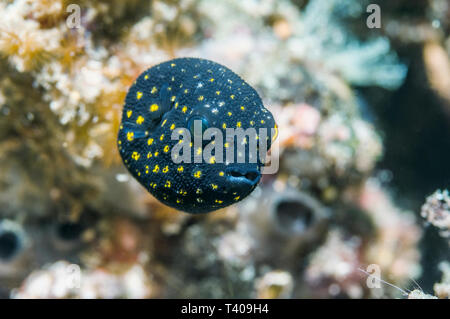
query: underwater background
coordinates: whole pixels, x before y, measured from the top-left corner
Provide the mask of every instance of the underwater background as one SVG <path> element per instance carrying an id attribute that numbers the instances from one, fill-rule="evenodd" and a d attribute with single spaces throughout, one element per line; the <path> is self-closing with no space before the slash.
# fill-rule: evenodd
<path id="1" fill-rule="evenodd" d="M 0 298 L 450 298 L 450 3 L 446 0 L 365 1 L 361 0 L 182 0 L 178 1 L 110 0 L 1 0 L 0 9 Z M 279 172 L 264 176 L 255 192 L 239 203 L 208 214 L 190 215 L 166 206 L 153 197 L 131 176 L 121 161 L 116 142 L 126 93 L 140 73 L 153 65 L 178 57 L 198 57 L 212 60 L 230 68 L 257 90 L 267 109 L 271 111 L 279 128 Z M 370 3 L 379 5 L 381 27 L 370 27 Z M 373 273 L 398 289 L 387 284 L 373 285 Z"/>

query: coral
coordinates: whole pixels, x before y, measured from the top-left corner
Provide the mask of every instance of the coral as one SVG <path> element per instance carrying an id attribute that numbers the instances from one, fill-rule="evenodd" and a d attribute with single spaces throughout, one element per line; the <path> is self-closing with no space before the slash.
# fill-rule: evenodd
<path id="1" fill-rule="evenodd" d="M 439 266 L 439 267 L 442 272 L 443 273 L 441 282 L 437 283 L 435 283 L 433 289 L 434 287 L 435 294 L 440 298 L 445 298 L 450 299 L 450 266 L 449 262 L 442 262 Z"/>
<path id="2" fill-rule="evenodd" d="M 412 291 L 408 294 L 408 299 L 437 299 L 437 297 L 427 294 L 422 291 L 418 289 L 416 289 Z"/>
<path id="3" fill-rule="evenodd" d="M 426 66 L 427 73 L 427 77 L 430 83 L 430 85 L 442 98 L 446 99 L 449 104 L 450 102 L 450 59 L 449 55 L 445 50 L 439 43 L 434 42 L 430 42 L 425 45 L 423 52 L 423 59 Z"/>
<path id="4" fill-rule="evenodd" d="M 321 157 L 329 161 L 339 176 L 352 168 L 359 172 L 364 173 L 372 170 L 377 159 L 381 156 L 382 150 L 380 139 L 368 123 L 359 119 L 349 120 L 338 115 L 334 115 L 322 123 L 318 132 L 318 146 Z"/>
<path id="5" fill-rule="evenodd" d="M 431 224 L 439 229 L 441 236 L 446 237 L 446 238 L 450 236 L 450 196 L 448 190 L 441 191 L 439 190 L 427 197 L 425 204 L 422 206 L 421 215 L 424 218 Z"/>
<path id="6" fill-rule="evenodd" d="M 344 239 L 342 234 L 337 229 L 329 233 L 327 240 L 312 256 L 305 274 L 305 278 L 316 291 L 323 289 L 327 289 L 330 295 L 337 296 L 335 295 L 344 294 L 353 298 L 359 298 L 363 297 L 363 289 L 360 282 L 361 278 L 357 270 L 361 262 L 361 257 L 358 252 L 361 242 L 356 238 Z"/>
<path id="7" fill-rule="evenodd" d="M 30 1 L 19 1 L 11 4 L 3 3 L 0 4 L 0 17 L 1 21 L 0 28 L 0 53 L 6 56 L 19 72 L 29 71 L 37 67 L 46 60 L 51 58 L 53 52 L 60 46 L 61 36 L 60 30 L 56 29 L 41 29 L 39 23 L 33 19 L 24 18 L 32 12 L 34 8 Z"/>
<path id="8" fill-rule="evenodd" d="M 440 282 L 436 282 L 433 287 L 435 295 L 426 294 L 420 289 L 416 289 L 412 291 L 408 294 L 408 298 L 411 299 L 450 299 L 450 263 L 446 261 L 439 264 L 439 268 L 442 273 L 442 278 Z"/>
<path id="9" fill-rule="evenodd" d="M 406 283 L 409 278 L 413 278 L 417 276 L 420 270 L 418 265 L 418 261 L 420 256 L 417 247 L 418 242 L 421 237 L 421 230 L 416 224 L 414 216 L 408 212 L 402 211 L 394 205 L 389 195 L 380 187 L 379 183 L 373 180 L 369 180 L 364 186 L 360 193 L 359 202 L 360 207 L 364 209 L 370 217 L 375 225 L 377 233 L 375 238 L 365 250 L 366 258 L 369 264 L 373 263 L 380 266 L 384 278 L 400 285 Z"/>
<path id="10" fill-rule="evenodd" d="M 282 298 L 289 298 L 291 294 L 293 286 L 293 279 L 290 273 L 282 271 L 272 271 L 267 273 L 261 278 L 257 280 L 257 298 L 269 299 Z"/>
<path id="11" fill-rule="evenodd" d="M 116 275 L 101 269 L 86 271 L 79 270 L 77 266 L 64 261 L 58 261 L 40 270 L 38 270 L 30 274 L 21 287 L 14 291 L 12 297 L 17 299 L 56 298 L 75 298 L 90 299 L 94 298 L 98 299 L 125 298 L 145 298 L 150 296 L 151 291 L 151 287 L 148 282 L 148 278 L 140 266 L 136 265 L 122 275 Z"/>

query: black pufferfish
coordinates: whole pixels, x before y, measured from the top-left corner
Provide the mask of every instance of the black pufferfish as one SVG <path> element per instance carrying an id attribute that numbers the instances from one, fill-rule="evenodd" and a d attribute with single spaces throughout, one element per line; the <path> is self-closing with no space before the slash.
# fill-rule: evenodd
<path id="1" fill-rule="evenodd" d="M 194 120 L 201 121 L 202 134 L 209 128 L 219 128 L 225 137 L 227 128 L 253 128 L 258 132 L 260 128 L 268 129 L 267 150 L 275 136 L 269 134 L 276 126 L 273 116 L 264 106 L 257 92 L 236 74 L 226 67 L 209 60 L 194 58 L 178 58 L 153 66 L 140 75 L 127 93 L 118 138 L 118 148 L 125 165 L 133 176 L 154 196 L 164 204 L 189 213 L 207 213 L 227 206 L 242 200 L 252 192 L 260 180 L 263 162 L 259 154 L 257 160 L 249 161 L 248 156 L 243 164 L 236 161 L 226 162 L 225 157 L 228 148 L 233 147 L 235 152 L 238 144 L 224 142 L 223 160 L 211 159 L 197 164 L 193 159 L 188 163 L 175 163 L 171 156 L 171 149 L 181 141 L 171 139 L 172 132 L 181 128 L 187 128 L 194 135 L 193 126 Z M 205 141 L 199 149 L 192 148 L 191 158 L 196 154 L 201 154 Z"/>

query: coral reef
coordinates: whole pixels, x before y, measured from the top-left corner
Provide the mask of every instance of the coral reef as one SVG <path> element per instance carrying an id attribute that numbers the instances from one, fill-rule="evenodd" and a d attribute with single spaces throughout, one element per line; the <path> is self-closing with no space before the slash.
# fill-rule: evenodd
<path id="1" fill-rule="evenodd" d="M 9 0 L 0 2 L 0 298 L 230 298 L 374 298 L 403 296 L 389 285 L 378 289 L 369 288 L 360 270 L 377 264 L 385 281 L 404 288 L 421 275 L 419 242 L 423 233 L 413 213 L 406 209 L 391 190 L 389 172 L 377 169 L 377 162 L 383 157 L 386 139 L 370 109 L 374 100 L 361 95 L 361 88 L 381 90 L 387 96 L 402 87 L 408 70 L 408 61 L 400 60 L 396 51 L 412 43 L 423 45 L 421 58 L 430 89 L 438 95 L 447 113 L 449 104 L 450 8 L 445 0 L 416 2 L 400 1 L 383 5 L 383 29 L 370 31 L 365 24 L 367 1 L 285 0 L 240 1 L 236 0 L 126 1 Z M 125 94 L 140 72 L 164 60 L 186 56 L 207 58 L 226 65 L 255 87 L 279 126 L 279 172 L 262 177 L 260 186 L 244 201 L 208 215 L 191 216 L 162 205 L 138 184 L 121 164 L 116 141 Z M 438 191 L 428 198 L 422 209 L 422 216 L 448 237 L 449 191 Z M 443 279 L 433 287 L 437 298 L 449 298 L 449 265 L 442 262 Z M 80 6 L 80 25 L 71 28 L 67 22 L 73 12 L 67 10 L 70 3 Z M 405 6 L 419 6 L 417 18 L 402 19 L 398 11 Z M 413 290 L 408 297 L 431 297 L 420 290 Z"/>

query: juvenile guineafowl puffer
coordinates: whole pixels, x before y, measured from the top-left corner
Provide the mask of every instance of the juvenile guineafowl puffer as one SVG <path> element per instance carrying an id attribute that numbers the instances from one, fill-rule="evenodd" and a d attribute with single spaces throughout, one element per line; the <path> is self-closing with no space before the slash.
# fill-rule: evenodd
<path id="1" fill-rule="evenodd" d="M 269 150 L 277 129 L 273 116 L 264 106 L 257 92 L 241 78 L 225 66 L 208 60 L 195 58 L 180 58 L 165 62 L 150 68 L 141 74 L 129 90 L 125 102 L 118 138 L 118 148 L 124 163 L 130 172 L 152 195 L 165 204 L 183 211 L 193 213 L 206 213 L 222 208 L 242 200 L 254 190 L 260 180 L 265 152 L 252 152 L 251 147 L 256 144 L 256 149 Z M 249 135 L 241 139 L 229 138 L 230 128 L 243 131 L 253 128 L 257 135 Z M 180 161 L 176 159 L 186 154 L 179 151 L 180 145 L 189 146 L 188 161 Z M 223 149 L 222 153 L 215 148 L 208 158 L 202 156 L 208 148 L 219 147 L 219 135 L 223 136 L 220 145 Z M 215 130 L 208 141 L 205 138 L 210 128 Z M 194 142 L 200 132 L 200 144 Z M 264 136 L 259 133 L 267 132 Z M 242 148 L 245 153 L 242 157 Z"/>

